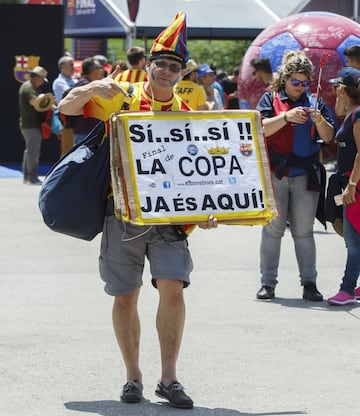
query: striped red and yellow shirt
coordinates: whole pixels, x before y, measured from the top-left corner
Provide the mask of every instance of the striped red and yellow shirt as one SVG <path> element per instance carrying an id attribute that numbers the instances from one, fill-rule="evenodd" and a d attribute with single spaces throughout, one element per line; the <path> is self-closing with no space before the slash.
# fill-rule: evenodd
<path id="1" fill-rule="evenodd" d="M 144 90 L 144 82 L 142 83 L 133 84 L 133 92 L 130 103 L 129 111 L 190 111 L 191 109 L 183 99 L 174 93 L 170 100 L 165 102 L 152 99 Z M 117 96 L 110 100 L 102 98 L 98 96 L 92 98 L 84 107 L 84 117 L 93 117 L 103 121 L 107 121 L 111 115 L 113 113 L 121 110 L 124 99 L 124 94 L 118 94 Z M 127 91 L 128 91 L 130 83 L 121 83 L 121 86 Z"/>
<path id="2" fill-rule="evenodd" d="M 144 82 L 141 83 L 133 84 L 134 88 L 129 108 L 129 111 L 191 111 L 190 107 L 187 104 L 180 96 L 173 94 L 171 100 L 165 102 L 154 100 L 144 91 Z M 106 121 L 110 118 L 111 114 L 121 109 L 124 99 L 124 94 L 119 94 L 115 98 L 108 100 L 97 96 L 92 98 L 84 107 L 84 116 L 93 117 L 101 120 Z M 180 225 L 184 232 L 188 235 L 197 227 L 193 224 Z M 127 91 L 128 91 L 130 83 L 121 83 L 121 86 Z"/>

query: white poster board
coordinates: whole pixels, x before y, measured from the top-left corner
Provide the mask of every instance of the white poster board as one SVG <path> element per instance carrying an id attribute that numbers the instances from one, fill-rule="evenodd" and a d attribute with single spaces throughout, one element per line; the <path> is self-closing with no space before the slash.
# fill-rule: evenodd
<path id="1" fill-rule="evenodd" d="M 139 224 L 178 223 L 192 223 L 203 222 L 212 213 L 220 222 L 246 224 L 262 224 L 270 221 L 276 213 L 270 178 L 270 174 L 259 113 L 255 111 L 240 110 L 236 111 L 202 112 L 145 112 L 116 113 L 111 118 L 112 171 L 114 186 L 115 207 L 124 219 Z"/>

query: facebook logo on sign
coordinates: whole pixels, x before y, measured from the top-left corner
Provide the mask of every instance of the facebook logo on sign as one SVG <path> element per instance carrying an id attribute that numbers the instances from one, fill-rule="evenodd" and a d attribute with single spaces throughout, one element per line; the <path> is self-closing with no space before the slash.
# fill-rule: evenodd
<path id="1" fill-rule="evenodd" d="M 164 181 L 163 184 L 164 189 L 169 189 L 171 185 L 170 186 L 170 181 Z"/>

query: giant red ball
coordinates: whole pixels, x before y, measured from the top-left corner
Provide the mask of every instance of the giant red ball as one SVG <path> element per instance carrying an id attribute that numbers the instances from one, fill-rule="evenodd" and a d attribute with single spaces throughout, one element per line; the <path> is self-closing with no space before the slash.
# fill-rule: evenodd
<path id="1" fill-rule="evenodd" d="M 319 63 L 323 53 L 330 54 L 329 61 L 322 71 L 320 94 L 328 105 L 333 106 L 335 101 L 334 91 L 328 80 L 335 77 L 342 66 L 347 65 L 343 52 L 348 47 L 354 45 L 360 45 L 360 25 L 353 20 L 337 14 L 325 12 L 307 12 L 290 16 L 283 19 L 261 32 L 248 48 L 240 68 L 238 88 L 241 108 L 255 108 L 258 101 L 264 91 L 264 86 L 257 82 L 252 74 L 253 70 L 249 62 L 254 58 L 265 57 L 270 59 L 273 72 L 276 72 L 281 62 L 284 53 L 290 50 L 304 50 L 314 65 L 314 79 L 310 86 L 312 92 L 316 92 L 319 73 Z"/>

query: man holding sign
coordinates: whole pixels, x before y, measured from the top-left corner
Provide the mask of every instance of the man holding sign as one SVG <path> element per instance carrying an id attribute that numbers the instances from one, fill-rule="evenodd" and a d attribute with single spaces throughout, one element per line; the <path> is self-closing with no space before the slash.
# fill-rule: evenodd
<path id="1" fill-rule="evenodd" d="M 185 308 L 182 289 L 190 284 L 189 275 L 193 267 L 186 239 L 186 233 L 179 234 L 172 225 L 148 226 L 139 226 L 116 219 L 112 209 L 105 221 L 103 232 L 99 262 L 101 278 L 105 281 L 105 291 L 114 297 L 113 322 L 115 332 L 127 371 L 127 382 L 124 386 L 121 396 L 122 402 L 133 403 L 139 402 L 142 397 L 142 375 L 139 365 L 139 350 L 140 326 L 137 305 L 142 279 L 145 256 L 149 259 L 152 276 L 152 284 L 158 289 L 160 298 L 156 321 L 160 345 L 162 370 L 160 379 L 155 392 L 158 396 L 167 399 L 172 406 L 183 408 L 193 408 L 193 402 L 177 379 L 176 364 L 181 342 L 185 317 Z M 175 17 L 173 21 L 155 40 L 151 50 L 147 69 L 149 76 L 148 81 L 134 85 L 132 94 L 128 94 L 130 84 L 113 81 L 119 72 L 119 67 L 109 77 L 72 90 L 61 102 L 59 106 L 61 112 L 71 115 L 80 114 L 106 121 L 112 113 L 120 110 L 126 97 L 129 103 L 129 109 L 135 111 L 189 111 L 187 104 L 178 96 L 173 93 L 174 87 L 183 76 L 186 63 L 188 59 L 186 22 L 184 13 L 180 12 Z M 202 228 L 213 228 L 217 226 L 217 221 L 211 215 Z"/>

